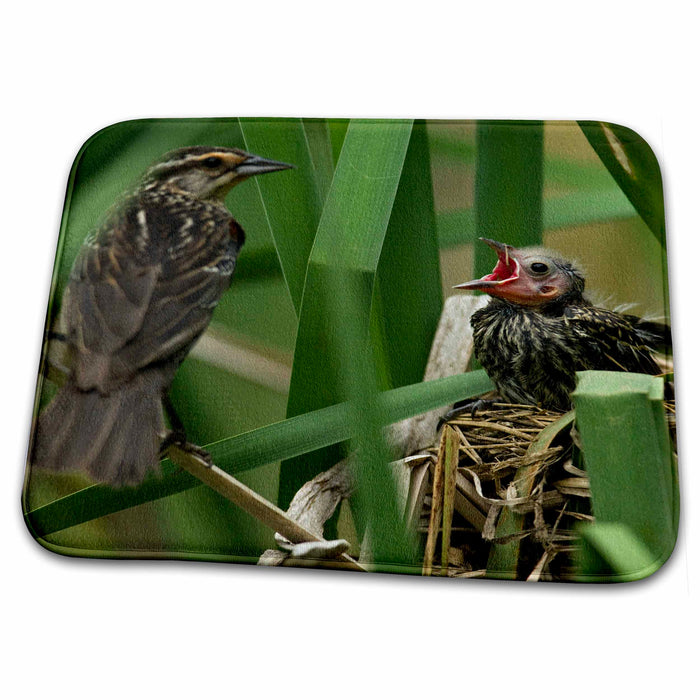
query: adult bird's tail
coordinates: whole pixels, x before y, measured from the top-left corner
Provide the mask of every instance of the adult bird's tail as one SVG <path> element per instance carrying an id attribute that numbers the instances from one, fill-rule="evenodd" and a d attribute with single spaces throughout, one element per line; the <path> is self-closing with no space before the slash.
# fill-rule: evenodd
<path id="1" fill-rule="evenodd" d="M 56 396 L 40 415 L 36 425 L 30 462 L 35 468 L 55 471 L 83 470 L 96 480 L 119 486 L 140 483 L 151 469 L 157 469 L 160 447 L 165 431 L 162 410 L 162 381 L 156 371 L 140 373 L 108 395 L 103 395 L 95 390 L 83 391 L 70 381 L 60 389 Z"/>

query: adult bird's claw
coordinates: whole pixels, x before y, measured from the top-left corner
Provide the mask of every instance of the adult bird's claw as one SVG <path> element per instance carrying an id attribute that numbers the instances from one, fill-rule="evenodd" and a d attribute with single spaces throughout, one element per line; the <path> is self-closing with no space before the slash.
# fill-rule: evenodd
<path id="1" fill-rule="evenodd" d="M 185 452 L 197 458 L 206 464 L 207 468 L 213 466 L 213 461 L 210 453 L 202 447 L 188 441 L 183 431 L 179 430 L 172 430 L 161 443 L 160 450 L 161 457 L 165 457 L 171 447 L 176 447 Z"/>
<path id="2" fill-rule="evenodd" d="M 179 445 L 182 450 L 194 456 L 203 462 L 210 469 L 213 465 L 213 461 L 210 453 L 203 448 L 193 443 L 186 442 L 181 445 Z"/>

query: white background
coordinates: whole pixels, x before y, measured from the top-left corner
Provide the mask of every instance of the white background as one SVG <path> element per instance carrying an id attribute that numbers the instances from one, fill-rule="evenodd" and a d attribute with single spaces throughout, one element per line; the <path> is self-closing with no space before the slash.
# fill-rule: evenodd
<path id="1" fill-rule="evenodd" d="M 1 56 L 4 107 L 2 113 L 0 253 L 2 317 L 2 540 L 0 689 L 29 698 L 204 697 L 223 694 L 244 697 L 415 697 L 436 694 L 466 696 L 487 692 L 496 697 L 670 697 L 691 692 L 697 661 L 700 560 L 698 556 L 698 326 L 698 188 L 699 150 L 697 22 L 689 15 L 689 2 L 490 2 L 488 12 L 461 2 L 341 2 L 228 3 L 135 2 L 87 3 L 14 3 L 3 10 Z M 73 158 L 86 137 L 107 124 L 134 117 L 241 115 L 603 119 L 627 124 L 646 138 L 659 156 L 665 178 L 681 440 L 682 525 L 676 552 L 666 566 L 647 582 L 614 586 L 559 586 L 446 581 L 269 570 L 209 564 L 72 561 L 45 552 L 29 537 L 20 514 L 20 491 L 44 317 L 67 176 Z"/>

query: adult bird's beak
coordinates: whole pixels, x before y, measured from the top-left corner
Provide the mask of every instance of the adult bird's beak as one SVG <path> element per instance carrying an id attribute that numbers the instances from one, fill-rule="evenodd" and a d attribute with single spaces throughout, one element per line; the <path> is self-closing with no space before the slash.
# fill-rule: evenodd
<path id="1" fill-rule="evenodd" d="M 491 247 L 498 255 L 498 262 L 492 272 L 479 279 L 454 286 L 455 289 L 461 289 L 482 290 L 487 292 L 505 284 L 513 282 L 519 279 L 520 273 L 520 264 L 517 259 L 517 254 L 514 255 L 515 250 L 512 246 L 489 239 L 485 238 L 479 238 L 485 243 Z"/>
<path id="2" fill-rule="evenodd" d="M 294 165 L 263 158 L 256 155 L 250 155 L 246 160 L 236 167 L 236 172 L 240 175 L 249 176 L 272 172 L 287 169 L 294 169 Z"/>

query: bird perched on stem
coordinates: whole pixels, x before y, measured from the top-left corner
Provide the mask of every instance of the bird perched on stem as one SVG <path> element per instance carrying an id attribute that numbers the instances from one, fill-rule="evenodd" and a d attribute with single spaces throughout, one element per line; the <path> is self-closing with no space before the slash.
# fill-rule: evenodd
<path id="1" fill-rule="evenodd" d="M 62 304 L 62 323 L 70 360 L 68 380 L 39 417 L 35 429 L 31 462 L 35 467 L 58 471 L 78 469 L 86 471 L 95 479 L 115 485 L 138 484 L 150 470 L 156 468 L 164 438 L 184 443 L 181 425 L 172 413 L 173 432 L 166 431 L 162 408 L 177 368 L 209 323 L 217 303 L 230 284 L 239 251 L 244 242 L 244 232 L 222 202 L 231 188 L 252 176 L 294 167 L 235 149 L 198 146 L 170 152 L 148 169 L 135 190 L 124 195 L 107 215 L 103 224 L 87 237 L 75 260 Z"/>
<path id="2" fill-rule="evenodd" d="M 585 280 L 581 271 L 555 253 L 539 248 L 516 249 L 506 244 L 487 239 L 481 239 L 498 254 L 498 262 L 492 272 L 479 279 L 458 285 L 457 289 L 480 290 L 494 297 L 487 306 L 475 312 L 471 319 L 476 357 L 494 382 L 499 393 L 506 400 L 516 403 L 535 404 L 550 409 L 567 410 L 571 407 L 570 395 L 576 384 L 575 372 L 589 369 L 661 374 L 652 352 L 670 345 L 670 333 L 666 325 L 596 307 L 584 297 Z"/>

